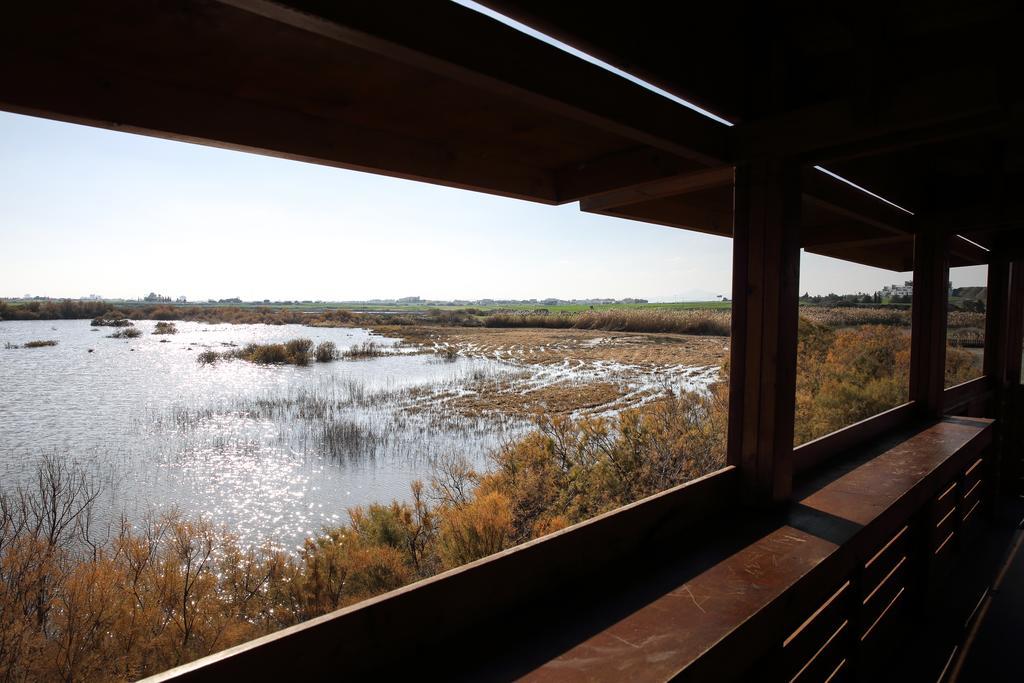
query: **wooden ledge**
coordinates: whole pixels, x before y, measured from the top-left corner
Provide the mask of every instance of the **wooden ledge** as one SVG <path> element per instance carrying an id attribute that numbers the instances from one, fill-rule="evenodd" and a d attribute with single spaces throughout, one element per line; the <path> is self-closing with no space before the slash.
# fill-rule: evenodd
<path id="1" fill-rule="evenodd" d="M 726 680 L 740 676 L 785 636 L 799 627 L 837 579 L 865 561 L 973 457 L 977 457 L 992 440 L 991 419 L 946 418 L 936 423 L 888 437 L 843 464 L 820 472 L 797 489 L 793 503 L 759 534 L 756 521 L 746 533 L 752 540 L 735 548 L 736 538 L 722 540 L 722 560 L 695 572 L 692 552 L 653 580 L 662 590 L 623 618 L 558 654 L 525 675 L 526 680 L 547 681 L 662 681 L 680 677 L 696 680 Z M 644 594 L 645 586 L 631 589 Z"/>

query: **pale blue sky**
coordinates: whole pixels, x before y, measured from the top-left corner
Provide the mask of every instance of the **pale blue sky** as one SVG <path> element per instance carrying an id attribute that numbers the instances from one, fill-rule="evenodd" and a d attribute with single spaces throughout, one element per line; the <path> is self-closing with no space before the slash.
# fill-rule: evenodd
<path id="1" fill-rule="evenodd" d="M 575 204 L 555 207 L 373 175 L 9 114 L 0 115 L 0 295 L 139 297 L 151 291 L 194 299 L 214 298 L 355 300 L 416 295 L 435 299 L 627 297 L 671 299 L 696 291 L 730 294 L 731 242 L 725 238 L 581 213 Z M 902 275 L 805 255 L 800 291 L 871 291 L 906 278 Z M 954 277 L 955 284 L 982 284 L 983 276 Z"/>

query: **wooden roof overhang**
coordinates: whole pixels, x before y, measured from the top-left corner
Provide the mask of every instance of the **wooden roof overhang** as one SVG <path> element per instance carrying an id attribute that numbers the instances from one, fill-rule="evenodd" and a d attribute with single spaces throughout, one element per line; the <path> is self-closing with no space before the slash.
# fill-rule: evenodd
<path id="1" fill-rule="evenodd" d="M 582 21 L 574 4 L 516 0 L 486 0 L 484 4 L 616 65 L 736 123 L 731 128 L 481 14 L 448 1 L 407 3 L 243 0 L 98 0 L 64 5 L 20 3 L 7 8 L 0 30 L 0 109 L 447 185 L 551 204 L 579 201 L 586 211 L 729 236 L 732 224 L 732 167 L 751 159 L 782 155 L 805 164 L 800 244 L 809 251 L 903 272 L 911 267 L 913 234 L 923 229 L 963 234 L 985 247 L 1024 251 L 1014 229 L 1023 222 L 1022 103 L 1011 39 L 1020 14 L 1014 3 L 981 0 L 966 10 L 917 12 L 913 3 L 893 3 L 886 18 L 786 3 L 771 10 L 705 7 L 699 29 L 680 35 L 670 7 L 648 2 L 625 14 L 612 6 L 589 5 Z M 813 169 L 819 164 L 911 210 L 913 216 Z M 983 262 L 989 252 L 957 243 L 951 263 Z"/>

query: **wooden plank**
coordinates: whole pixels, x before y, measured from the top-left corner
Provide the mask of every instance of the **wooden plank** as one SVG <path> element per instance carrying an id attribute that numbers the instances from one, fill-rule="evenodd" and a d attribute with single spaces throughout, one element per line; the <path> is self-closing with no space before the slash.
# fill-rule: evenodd
<path id="1" fill-rule="evenodd" d="M 800 175 L 797 167 L 775 160 L 736 168 L 733 286 L 729 443 L 729 462 L 739 467 L 748 499 L 763 501 L 780 501 L 788 497 L 792 483 L 799 268 Z"/>

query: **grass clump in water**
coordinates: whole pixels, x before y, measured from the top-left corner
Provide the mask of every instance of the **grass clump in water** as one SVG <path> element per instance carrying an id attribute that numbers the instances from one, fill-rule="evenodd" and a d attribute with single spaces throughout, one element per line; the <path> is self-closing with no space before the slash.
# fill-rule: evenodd
<path id="1" fill-rule="evenodd" d="M 22 346 L 25 348 L 32 348 L 49 347 L 56 346 L 59 342 L 56 340 L 35 340 L 27 342 Z"/>
<path id="2" fill-rule="evenodd" d="M 153 333 L 154 335 L 177 334 L 178 331 L 174 322 L 157 322 Z"/>
<path id="3" fill-rule="evenodd" d="M 368 358 L 379 357 L 389 355 L 388 351 L 383 346 L 371 341 L 355 345 L 341 353 L 341 357 L 348 360 L 356 360 Z"/>
<path id="4" fill-rule="evenodd" d="M 125 338 L 129 339 L 141 337 L 142 333 L 140 330 L 134 327 L 126 327 L 115 332 L 107 336 L 110 338 Z"/>
<path id="5" fill-rule="evenodd" d="M 197 357 L 197 362 L 201 364 L 212 364 L 221 358 L 218 353 L 212 350 L 207 350 L 200 353 Z"/>
<path id="6" fill-rule="evenodd" d="M 213 351 L 205 351 L 199 354 L 197 361 L 202 364 L 210 364 L 222 359 L 239 359 L 263 365 L 281 365 L 288 364 L 302 366 L 308 365 L 312 354 L 313 344 L 312 340 L 304 338 L 296 338 L 283 343 L 267 344 L 249 344 L 242 348 L 228 351 L 219 354 Z"/>
<path id="7" fill-rule="evenodd" d="M 336 359 L 338 356 L 337 348 L 335 343 L 330 341 L 324 341 L 317 345 L 314 353 L 314 357 L 317 362 L 330 362 Z"/>
<path id="8" fill-rule="evenodd" d="M 124 317 L 122 314 L 116 311 L 109 311 L 103 315 L 92 320 L 90 324 L 94 327 L 106 326 L 111 327 L 128 327 L 133 326 L 132 322 Z"/>

